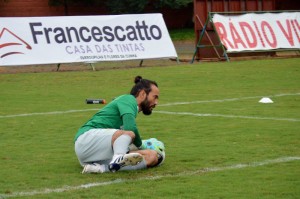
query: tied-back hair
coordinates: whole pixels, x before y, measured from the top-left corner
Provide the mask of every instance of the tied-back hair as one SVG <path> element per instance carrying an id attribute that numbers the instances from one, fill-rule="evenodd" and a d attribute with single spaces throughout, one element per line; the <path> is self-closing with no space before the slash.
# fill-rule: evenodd
<path id="1" fill-rule="evenodd" d="M 146 79 L 144 79 L 140 76 L 136 76 L 134 80 L 135 85 L 132 88 L 130 94 L 136 97 L 137 97 L 139 93 L 141 90 L 145 90 L 146 94 L 149 94 L 151 91 L 151 85 L 156 85 L 154 86 L 158 87 L 158 84 L 154 81 Z"/>

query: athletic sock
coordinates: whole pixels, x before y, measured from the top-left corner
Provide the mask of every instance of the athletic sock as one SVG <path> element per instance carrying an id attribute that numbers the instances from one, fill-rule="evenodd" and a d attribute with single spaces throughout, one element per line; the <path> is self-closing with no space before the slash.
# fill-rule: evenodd
<path id="1" fill-rule="evenodd" d="M 129 149 L 128 148 L 132 140 L 130 136 L 128 135 L 122 135 L 120 136 L 114 141 L 113 146 L 114 156 L 117 155 L 123 155 L 127 153 Z"/>
<path id="2" fill-rule="evenodd" d="M 130 165 L 122 167 L 119 171 L 123 171 L 136 170 L 146 169 L 147 168 L 147 164 L 144 158 L 143 159 L 139 164 L 132 166 Z"/>

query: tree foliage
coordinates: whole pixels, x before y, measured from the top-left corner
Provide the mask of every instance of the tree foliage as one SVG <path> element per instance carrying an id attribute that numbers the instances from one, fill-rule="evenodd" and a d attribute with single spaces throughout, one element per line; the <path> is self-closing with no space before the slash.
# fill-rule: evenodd
<path id="1" fill-rule="evenodd" d="M 140 13 L 144 10 L 148 3 L 148 0 L 115 0 L 111 1 L 107 0 L 106 3 L 107 8 L 114 14 L 125 14 L 136 13 Z"/>
<path id="2" fill-rule="evenodd" d="M 160 1 L 162 5 L 162 6 L 166 6 L 171 8 L 178 9 L 184 7 L 186 7 L 188 4 L 193 3 L 193 0 L 160 0 Z"/>
<path id="3" fill-rule="evenodd" d="M 49 0 L 49 5 L 56 6 L 62 5 L 66 6 L 77 5 L 84 5 L 88 6 L 99 5 L 105 5 L 112 14 L 118 14 L 141 13 L 146 10 L 144 9 L 148 6 L 155 9 L 151 11 L 156 11 L 156 10 L 164 7 L 168 7 L 174 9 L 179 9 L 193 3 L 193 0 Z"/>

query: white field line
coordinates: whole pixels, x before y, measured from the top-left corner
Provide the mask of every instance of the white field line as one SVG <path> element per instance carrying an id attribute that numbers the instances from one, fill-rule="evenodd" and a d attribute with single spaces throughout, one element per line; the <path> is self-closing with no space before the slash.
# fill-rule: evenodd
<path id="1" fill-rule="evenodd" d="M 300 122 L 300 119 L 294 118 L 284 118 L 264 117 L 247 116 L 235 115 L 228 115 L 220 114 L 200 113 L 180 112 L 160 111 L 153 111 L 156 113 L 172 115 L 185 115 L 201 117 L 215 117 L 234 118 L 251 119 L 264 120 L 268 120 L 283 121 L 296 122 Z M 20 114 L 12 115 L 0 116 L 0 119 L 3 118 L 25 117 L 27 116 L 46 115 L 50 115 L 63 114 L 81 112 L 93 111 L 97 111 L 100 109 L 85 109 L 83 110 L 74 110 L 60 111 L 48 112 L 32 113 Z"/>
<path id="2" fill-rule="evenodd" d="M 243 100 L 260 98 L 265 96 L 249 96 L 251 97 L 232 98 L 228 99 L 212 100 L 199 101 L 183 102 L 176 102 L 172 103 L 160 104 L 159 106 L 163 107 L 164 106 L 186 105 L 192 104 L 207 103 L 217 103 L 226 102 Z M 49 112 L 31 113 L 18 114 L 8 115 L 0 115 L 0 119 L 3 118 L 25 117 L 27 116 L 46 115 L 50 115 L 63 114 L 81 112 L 94 111 L 98 111 L 99 109 L 95 108 L 93 109 L 74 110 L 58 111 Z M 300 93 L 288 93 L 284 94 L 279 94 L 267 96 L 270 97 L 276 97 L 291 96 L 295 96 L 300 95 Z M 246 116 L 241 116 L 241 118 L 244 117 L 248 117 Z M 203 114 L 204 117 L 207 114 Z M 297 119 L 296 119 L 297 121 L 299 120 Z M 278 119 L 281 120 L 283 119 Z"/>
<path id="3" fill-rule="evenodd" d="M 58 111 L 48 112 L 32 113 L 17 114 L 13 115 L 7 115 L 1 116 L 0 114 L 0 119 L 2 118 L 6 118 L 23 117 L 29 116 L 44 115 L 52 115 L 61 114 L 72 113 L 81 112 L 94 111 L 98 111 L 99 109 L 99 108 L 97 109 L 91 109 L 75 110 Z"/>
<path id="4" fill-rule="evenodd" d="M 222 99 L 218 100 L 209 100 L 199 101 L 183 102 L 179 102 L 169 103 L 158 105 L 161 106 L 166 106 L 183 105 L 192 104 L 209 103 L 218 103 L 225 102 L 238 101 L 243 100 L 254 99 L 259 98 L 257 99 L 264 97 L 270 97 L 268 98 L 276 97 L 291 96 L 295 96 L 300 95 L 300 93 L 287 93 L 285 94 L 280 94 L 265 96 L 253 96 L 237 98 Z"/>
<path id="5" fill-rule="evenodd" d="M 233 118 L 251 119 L 262 120 L 268 120 L 283 121 L 296 122 L 300 122 L 300 119 L 294 118 L 283 118 L 265 117 L 259 117 L 251 116 L 233 115 L 216 114 L 204 113 L 205 114 L 197 113 L 183 112 L 179 112 L 161 111 L 155 111 L 155 113 L 167 114 L 172 115 L 184 115 L 200 117 L 216 117 Z"/>
<path id="6" fill-rule="evenodd" d="M 17 192 L 9 194 L 0 194 L 0 198 L 5 199 L 5 198 L 18 197 L 27 196 L 44 195 L 54 193 L 60 193 L 70 191 L 75 191 L 83 189 L 86 189 L 94 187 L 101 187 L 110 185 L 114 184 L 125 183 L 134 183 L 140 181 L 151 180 L 155 180 L 163 178 L 174 177 L 189 176 L 193 176 L 196 174 L 202 174 L 221 171 L 240 169 L 246 168 L 250 168 L 267 165 L 283 163 L 300 160 L 300 157 L 281 157 L 281 158 L 266 160 L 260 162 L 256 162 L 240 164 L 231 165 L 229 166 L 219 167 L 203 168 L 198 170 L 192 171 L 185 171 L 180 173 L 174 174 L 161 175 L 149 177 L 145 177 L 134 179 L 118 179 L 110 181 L 91 183 L 74 186 L 64 186 L 60 188 L 51 189 L 47 188 L 43 190 L 35 190 L 27 192 Z"/>

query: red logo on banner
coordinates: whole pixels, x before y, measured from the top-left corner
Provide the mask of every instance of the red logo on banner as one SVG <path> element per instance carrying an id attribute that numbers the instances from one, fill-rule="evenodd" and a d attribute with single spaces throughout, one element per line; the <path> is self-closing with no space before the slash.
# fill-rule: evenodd
<path id="1" fill-rule="evenodd" d="M 28 43 L 6 28 L 3 28 L 0 33 L 0 58 L 3 58 L 11 55 L 20 54 L 24 54 L 24 52 L 18 51 L 16 47 L 17 46 L 21 46 L 25 45 L 26 49 L 31 50 L 32 48 Z M 2 52 L 3 49 L 6 52 Z M 1 40 L 4 40 L 4 43 L 2 43 L 3 41 Z"/>

